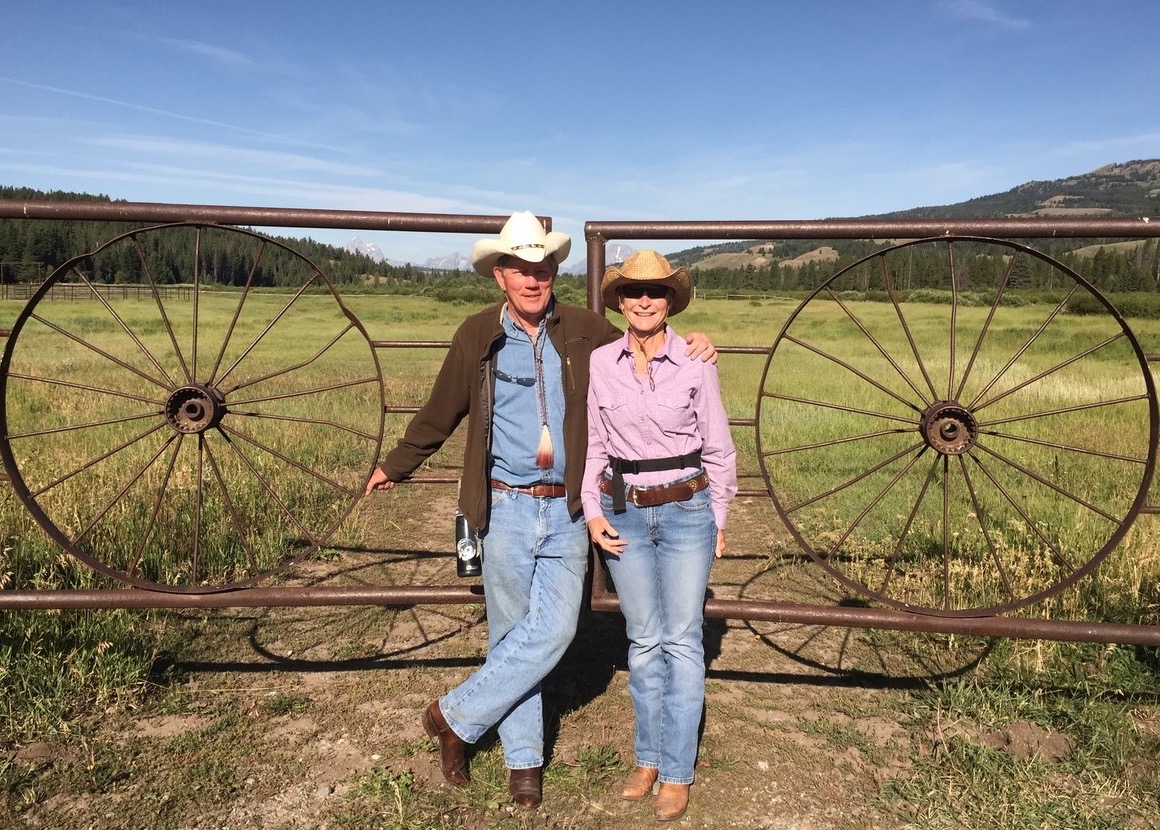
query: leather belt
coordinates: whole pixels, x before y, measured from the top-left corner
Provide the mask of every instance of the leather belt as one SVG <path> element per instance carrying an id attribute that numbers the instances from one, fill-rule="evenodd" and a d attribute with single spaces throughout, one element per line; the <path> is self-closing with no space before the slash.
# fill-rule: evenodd
<path id="1" fill-rule="evenodd" d="M 707 472 L 703 471 L 697 477 L 669 484 L 646 487 L 630 485 L 626 489 L 626 500 L 638 507 L 654 506 L 689 499 L 697 492 L 706 488 L 709 481 Z M 612 479 L 601 477 L 599 484 L 600 492 L 610 495 L 614 492 Z"/>
<path id="2" fill-rule="evenodd" d="M 490 483 L 491 488 L 503 491 L 512 491 L 538 498 L 561 498 L 566 496 L 566 487 L 561 484 L 538 484 L 527 486 L 512 486 L 500 481 L 492 479 Z"/>

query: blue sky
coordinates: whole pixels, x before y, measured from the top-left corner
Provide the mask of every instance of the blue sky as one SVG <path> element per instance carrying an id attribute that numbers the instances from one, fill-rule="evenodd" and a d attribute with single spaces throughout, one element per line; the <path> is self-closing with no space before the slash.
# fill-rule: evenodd
<path id="1" fill-rule="evenodd" d="M 525 208 L 549 216 L 574 239 L 572 261 L 582 258 L 584 220 L 810 219 L 854 216 L 954 202 L 1135 159 L 1160 157 L 1160 87 L 1155 47 L 1160 7 L 1154 0 L 939 0 L 704 2 L 444 2 L 425 0 L 331 3 L 255 0 L 242 3 L 50 2 L 12 0 L 0 31 L 0 184 L 97 193 L 133 201 L 418 212 L 505 214 Z M 471 247 L 471 238 L 360 232 L 394 258 L 415 261 Z M 308 235 L 341 245 L 355 232 L 318 229 Z M 665 251 L 689 246 L 655 242 Z"/>

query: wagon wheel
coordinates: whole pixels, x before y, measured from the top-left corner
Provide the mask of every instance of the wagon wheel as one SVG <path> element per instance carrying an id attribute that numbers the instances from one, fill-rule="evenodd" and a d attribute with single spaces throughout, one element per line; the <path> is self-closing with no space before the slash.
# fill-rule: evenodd
<path id="1" fill-rule="evenodd" d="M 482 594 L 477 603 L 447 605 L 441 604 L 393 606 L 373 605 L 308 608 L 272 608 L 243 622 L 249 629 L 244 639 L 253 651 L 271 661 L 287 665 L 325 665 L 332 670 L 377 665 L 385 667 L 396 661 L 440 660 L 446 662 L 448 644 L 454 644 L 454 655 L 468 659 L 481 658 L 486 648 L 486 634 L 480 634 L 485 617 Z M 445 552 L 406 550 L 376 551 L 359 549 L 357 557 L 326 563 L 317 580 L 332 585 L 374 588 L 438 584 L 446 581 L 447 557 Z"/>
<path id="2" fill-rule="evenodd" d="M 902 683 L 909 681 L 926 683 L 953 678 L 973 670 L 990 650 L 990 640 L 968 636 L 819 624 L 812 622 L 751 620 L 744 621 L 744 626 L 758 643 L 810 671 L 855 682 Z M 740 587 L 739 594 L 742 600 L 835 607 L 865 607 L 870 604 L 867 598 L 830 578 L 801 553 L 795 551 L 796 557 L 786 553 L 772 555 L 762 569 L 748 577 Z"/>
<path id="3" fill-rule="evenodd" d="M 177 592 L 204 592 L 251 585 L 317 550 L 355 506 L 382 443 L 384 411 L 381 373 L 374 348 L 362 326 L 318 268 L 286 246 L 245 230 L 179 223 L 131 231 L 61 266 L 38 290 L 16 320 L 0 365 L 0 456 L 22 503 L 57 544 L 98 571 L 139 586 Z"/>
<path id="4" fill-rule="evenodd" d="M 902 609 L 945 616 L 980 616 L 1013 610 L 1052 596 L 1093 570 L 1121 540 L 1145 503 L 1154 468 L 1157 439 L 1157 401 L 1145 355 L 1120 314 L 1098 291 L 1070 268 L 1025 246 L 1001 240 L 949 237 L 909 242 L 873 254 L 832 276 L 793 312 L 774 342 L 761 381 L 757 410 L 758 461 L 778 513 L 802 549 L 838 581 L 874 600 Z M 1011 290 L 1033 277 L 1062 298 L 1053 306 L 1026 306 Z M 888 302 L 856 303 L 873 290 Z"/>

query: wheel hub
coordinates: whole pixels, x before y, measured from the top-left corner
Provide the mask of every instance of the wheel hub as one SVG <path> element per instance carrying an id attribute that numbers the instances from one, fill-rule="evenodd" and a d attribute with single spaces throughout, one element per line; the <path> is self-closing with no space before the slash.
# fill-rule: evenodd
<path id="1" fill-rule="evenodd" d="M 940 401 L 931 405 L 922 416 L 920 430 L 927 444 L 936 451 L 945 455 L 959 455 L 967 452 L 974 446 L 978 433 L 978 424 L 972 413 L 955 401 Z"/>
<path id="2" fill-rule="evenodd" d="M 165 414 L 169 423 L 176 431 L 187 434 L 201 433 L 217 425 L 227 411 L 224 398 L 215 388 L 199 385 L 190 385 L 175 390 L 166 402 Z"/>

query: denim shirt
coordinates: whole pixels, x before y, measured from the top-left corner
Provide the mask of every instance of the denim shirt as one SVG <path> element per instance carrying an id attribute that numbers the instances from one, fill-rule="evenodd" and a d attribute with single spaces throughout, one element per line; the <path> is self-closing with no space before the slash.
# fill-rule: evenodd
<path id="1" fill-rule="evenodd" d="M 547 318 L 540 324 L 538 336 L 543 342 L 542 360 L 549 428 L 553 449 L 553 466 L 549 469 L 537 468 L 535 458 L 540 439 L 542 422 L 536 385 L 533 341 L 521 325 L 513 320 L 505 306 L 502 321 L 505 338 L 496 355 L 491 445 L 493 460 L 490 477 L 513 486 L 564 482 L 565 459 L 563 374 L 560 355 L 546 333 Z"/>

